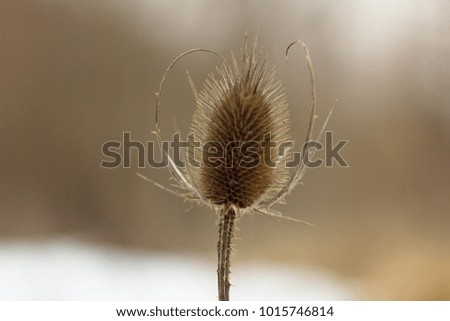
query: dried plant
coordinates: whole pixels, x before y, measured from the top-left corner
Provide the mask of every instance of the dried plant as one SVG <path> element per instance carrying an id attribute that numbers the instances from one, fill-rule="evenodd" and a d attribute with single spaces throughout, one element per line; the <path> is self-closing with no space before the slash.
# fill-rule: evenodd
<path id="1" fill-rule="evenodd" d="M 214 142 L 222 146 L 227 146 L 231 143 L 254 142 L 264 142 L 269 134 L 272 141 L 281 142 L 290 140 L 289 127 L 290 121 L 285 94 L 279 81 L 275 81 L 275 72 L 273 67 L 269 71 L 267 57 L 261 60 L 261 53 L 258 49 L 256 40 L 250 49 L 245 35 L 245 43 L 237 60 L 233 54 L 231 65 L 215 51 L 201 48 L 189 50 L 176 57 L 165 71 L 156 96 L 156 128 L 154 132 L 177 189 L 173 190 L 138 174 L 140 176 L 161 188 L 184 199 L 208 206 L 219 214 L 218 267 L 218 292 L 219 300 L 229 300 L 230 280 L 230 259 L 236 223 L 244 214 L 255 213 L 310 224 L 281 214 L 272 209 L 273 205 L 284 202 L 284 198 L 299 184 L 308 167 L 302 162 L 290 173 L 283 162 L 291 156 L 291 151 L 281 154 L 278 149 L 264 148 L 256 143 L 252 149 L 236 152 L 235 148 L 227 148 L 224 155 L 218 152 L 216 159 L 225 156 L 222 163 L 218 166 L 208 163 L 208 159 L 198 167 L 181 168 L 176 165 L 167 151 L 162 149 L 159 120 L 160 99 L 165 80 L 170 70 L 179 60 L 187 55 L 198 52 L 212 53 L 222 58 L 223 62 L 216 75 L 210 74 L 202 91 L 198 95 L 189 78 L 196 100 L 196 108 L 190 130 L 201 143 Z M 286 61 L 290 48 L 297 43 L 303 47 L 309 70 L 311 82 L 311 100 L 309 126 L 305 142 L 310 141 L 315 119 L 315 89 L 313 69 L 307 47 L 300 41 L 294 41 L 286 48 Z M 245 153 L 257 153 L 260 158 L 270 157 L 277 166 L 269 166 L 264 162 L 248 164 L 244 161 L 251 156 Z M 190 148 L 187 156 L 190 160 L 202 159 L 203 148 Z M 331 112 L 330 112 L 317 139 L 320 139 Z M 302 151 L 303 157 L 307 150 L 305 147 Z"/>

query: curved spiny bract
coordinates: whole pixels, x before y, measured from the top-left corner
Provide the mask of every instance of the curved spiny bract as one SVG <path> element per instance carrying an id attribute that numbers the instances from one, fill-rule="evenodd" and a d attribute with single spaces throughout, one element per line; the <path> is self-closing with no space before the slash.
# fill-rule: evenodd
<path id="1" fill-rule="evenodd" d="M 217 69 L 218 75 L 210 75 L 203 89 L 200 93 L 191 128 L 196 140 L 201 142 L 201 148 L 190 148 L 189 157 L 199 161 L 200 167 L 190 169 L 194 184 L 211 204 L 220 208 L 232 206 L 242 213 L 250 211 L 260 203 L 272 198 L 281 190 L 288 180 L 288 173 L 284 162 L 290 155 L 290 150 L 284 150 L 283 154 L 274 145 L 270 149 L 269 141 L 278 144 L 289 139 L 289 116 L 285 95 L 279 82 L 274 81 L 275 72 L 268 70 L 266 60 L 260 62 L 260 52 L 256 53 L 256 42 L 250 53 L 245 44 L 239 62 L 233 57 L 232 65 L 225 63 Z"/>

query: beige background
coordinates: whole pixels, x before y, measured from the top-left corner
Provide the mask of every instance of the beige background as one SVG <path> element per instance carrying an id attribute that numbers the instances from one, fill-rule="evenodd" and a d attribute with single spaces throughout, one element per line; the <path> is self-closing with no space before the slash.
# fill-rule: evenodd
<path id="1" fill-rule="evenodd" d="M 0 241 L 56 237 L 70 235 L 92 242 L 156 251 L 197 253 L 214 260 L 216 236 L 216 215 L 204 207 L 185 212 L 191 206 L 136 177 L 137 171 L 168 185 L 168 172 L 161 170 L 132 168 L 107 170 L 100 168 L 102 143 L 109 140 L 120 140 L 123 131 L 130 131 L 134 140 L 152 140 L 154 92 L 166 67 L 177 54 L 190 48 L 207 47 L 228 55 L 242 44 L 245 30 L 253 37 L 259 31 L 259 42 L 269 54 L 287 91 L 295 139 L 300 144 L 305 134 L 309 88 L 307 70 L 299 47 L 294 50 L 286 67 L 283 52 L 290 41 L 301 39 L 309 46 L 317 78 L 319 124 L 338 97 L 339 103 L 328 126 L 336 138 L 350 140 L 342 153 L 351 168 L 321 168 L 308 172 L 303 182 L 287 200 L 288 204 L 276 208 L 284 213 L 316 224 L 316 228 L 257 216 L 242 218 L 234 265 L 249 261 L 282 263 L 294 267 L 305 264 L 326 269 L 345 280 L 362 299 L 450 300 L 450 40 L 449 2 L 443 1 L 122 1 L 15 0 L 0 3 Z M 186 59 L 173 70 L 164 93 L 162 111 L 164 137 L 168 138 L 176 124 L 185 134 L 192 118 L 194 102 L 185 74 L 188 68 L 198 88 L 219 62 L 215 57 L 200 54 Z"/>

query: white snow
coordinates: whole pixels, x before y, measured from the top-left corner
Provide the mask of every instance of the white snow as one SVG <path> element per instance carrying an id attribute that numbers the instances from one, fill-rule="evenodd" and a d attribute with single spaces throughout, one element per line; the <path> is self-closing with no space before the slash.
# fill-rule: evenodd
<path id="1" fill-rule="evenodd" d="M 214 257 L 202 257 L 197 255 L 160 253 L 128 250 L 119 248 L 89 244 L 72 239 L 55 239 L 46 241 L 4 241 L 0 243 L 0 300 L 216 300 L 216 262 Z M 236 264 L 233 267 L 231 297 L 235 300 L 347 300 L 356 299 L 356 295 L 345 281 L 338 279 L 325 271 L 312 267 L 297 269 L 255 262 Z"/>

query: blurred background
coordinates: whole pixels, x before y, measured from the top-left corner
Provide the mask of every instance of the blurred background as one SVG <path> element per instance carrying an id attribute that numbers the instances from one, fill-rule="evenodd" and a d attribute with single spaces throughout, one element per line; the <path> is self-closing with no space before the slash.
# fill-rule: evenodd
<path id="1" fill-rule="evenodd" d="M 137 177 L 136 171 L 169 186 L 167 170 L 138 169 L 136 155 L 131 168 L 101 169 L 103 142 L 122 139 L 122 132 L 131 132 L 132 139 L 143 142 L 153 140 L 155 92 L 166 67 L 181 51 L 204 46 L 218 51 L 226 57 L 241 47 L 246 30 L 251 39 L 259 32 L 259 40 L 286 89 L 292 121 L 292 134 L 299 145 L 306 134 L 310 86 L 301 48 L 294 49 L 286 66 L 283 53 L 290 42 L 301 38 L 310 49 L 317 80 L 319 127 L 336 99 L 340 100 L 327 128 L 333 131 L 335 140 L 350 140 L 341 153 L 350 168 L 333 167 L 310 170 L 301 184 L 278 210 L 290 216 L 314 223 L 315 227 L 258 216 L 244 217 L 240 221 L 233 266 L 231 299 L 284 299 L 450 300 L 450 19 L 450 3 L 444 0 L 376 1 L 302 1 L 112 0 L 86 1 L 55 0 L 1 0 L 0 7 L 0 299 L 134 299 L 145 300 L 172 299 L 216 299 L 216 214 L 205 208 L 192 206 Z M 196 54 L 181 61 L 170 73 L 162 100 L 162 136 L 167 140 L 177 127 L 186 135 L 196 105 L 184 71 L 189 70 L 197 89 L 221 61 L 212 55 Z"/>

